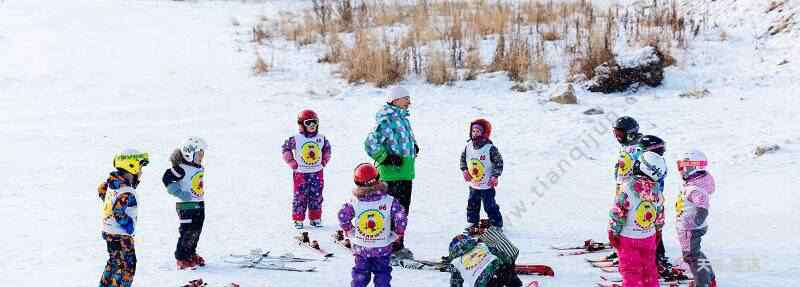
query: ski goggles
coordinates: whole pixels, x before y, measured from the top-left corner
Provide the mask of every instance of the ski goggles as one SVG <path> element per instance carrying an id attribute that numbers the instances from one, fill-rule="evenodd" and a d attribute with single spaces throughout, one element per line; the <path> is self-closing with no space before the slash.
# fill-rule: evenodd
<path id="1" fill-rule="evenodd" d="M 685 170 L 690 167 L 703 167 L 707 166 L 708 162 L 705 160 L 678 160 L 677 162 L 677 166 L 679 171 L 682 172 Z"/>
<path id="2" fill-rule="evenodd" d="M 316 127 L 320 124 L 319 123 L 317 119 L 306 119 L 308 120 L 304 120 L 303 123 L 304 126 L 310 128 Z"/>
<path id="3" fill-rule="evenodd" d="M 656 145 L 651 145 L 646 147 L 645 149 L 648 151 L 655 151 L 659 149 L 663 148 L 666 146 L 663 144 L 654 144 Z"/>

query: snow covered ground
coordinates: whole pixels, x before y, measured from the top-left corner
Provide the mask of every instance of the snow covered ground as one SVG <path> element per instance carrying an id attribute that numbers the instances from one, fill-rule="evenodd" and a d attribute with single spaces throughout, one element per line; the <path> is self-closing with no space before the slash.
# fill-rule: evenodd
<path id="1" fill-rule="evenodd" d="M 105 243 L 99 239 L 99 203 L 94 189 L 111 169 L 111 155 L 128 146 L 151 152 L 152 162 L 139 189 L 140 219 L 136 241 L 139 260 L 135 286 L 175 286 L 200 276 L 214 285 L 235 281 L 245 286 L 348 286 L 352 258 L 323 240 L 323 246 L 338 252 L 333 261 L 319 264 L 320 273 L 304 274 L 238 269 L 220 262 L 224 255 L 257 247 L 309 256 L 292 244 L 290 224 L 290 172 L 280 160 L 280 143 L 296 130 L 294 115 L 304 107 L 316 108 L 321 117 L 322 131 L 333 143 L 333 158 L 326 172 L 325 228 L 311 232 L 324 240 L 335 230 L 335 212 L 350 195 L 352 167 L 367 160 L 362 143 L 382 102 L 381 91 L 367 86 L 350 87 L 331 76 L 332 67 L 315 64 L 321 52 L 277 44 L 271 55 L 277 68 L 264 78 L 250 75 L 255 56 L 248 30 L 257 17 L 307 5 L 306 1 L 226 2 L 0 0 L 0 175 L 0 228 L 5 236 L 0 245 L 0 286 L 95 286 L 106 258 Z M 465 226 L 466 188 L 458 171 L 458 157 L 467 137 L 467 122 L 476 117 L 488 117 L 495 127 L 494 139 L 507 163 L 497 196 L 508 224 L 506 231 L 522 250 L 520 262 L 551 264 L 558 276 L 551 279 L 527 277 L 523 281 L 542 280 L 545 286 L 590 286 L 600 273 L 582 262 L 584 257 L 556 257 L 548 245 L 579 242 L 587 238 L 604 239 L 612 191 L 611 166 L 617 149 L 605 117 L 626 114 L 639 118 L 643 131 L 666 139 L 671 173 L 667 180 L 666 197 L 674 203 L 679 182 L 673 163 L 678 152 L 695 146 L 709 153 L 719 189 L 712 197 L 711 226 L 703 247 L 715 266 L 721 286 L 791 286 L 800 282 L 796 237 L 800 232 L 797 189 L 800 150 L 799 97 L 800 79 L 797 31 L 757 39 L 771 19 L 755 17 L 767 4 L 733 4 L 731 0 L 714 3 L 744 6 L 727 11 L 737 17 L 717 17 L 729 36 L 727 41 L 696 40 L 687 54 L 678 54 L 679 65 L 668 70 L 664 86 L 624 95 L 594 95 L 578 89 L 579 105 L 564 106 L 543 102 L 548 95 L 512 93 L 504 75 L 484 75 L 477 81 L 456 83 L 454 87 L 435 87 L 415 81 L 403 82 L 413 93 L 412 120 L 420 148 L 407 243 L 420 258 L 444 256 L 449 240 Z M 207 217 L 199 249 L 210 265 L 195 271 L 164 271 L 171 266 L 178 225 L 173 200 L 164 190 L 159 179 L 175 146 L 190 134 L 204 137 L 211 146 L 206 155 Z M 394 270 L 395 286 L 445 286 L 449 277 L 443 273 Z M 679 256 L 670 207 L 665 241 L 670 257 Z M 781 151 L 756 158 L 751 154 L 757 144 L 780 144 Z M 712 95 L 702 99 L 679 98 L 678 93 L 706 87 Z M 581 112 L 592 107 L 604 108 L 606 115 L 588 116 Z M 567 172 L 561 173 L 558 163 L 566 159 Z"/>

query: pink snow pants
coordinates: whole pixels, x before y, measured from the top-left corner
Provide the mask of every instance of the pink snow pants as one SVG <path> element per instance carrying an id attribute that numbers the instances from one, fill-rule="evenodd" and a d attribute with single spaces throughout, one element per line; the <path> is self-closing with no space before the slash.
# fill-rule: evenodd
<path id="1" fill-rule="evenodd" d="M 623 287 L 659 287 L 658 275 L 655 257 L 656 253 L 657 244 L 656 235 L 642 239 L 636 239 L 620 236 L 620 245 L 617 251 L 619 256 L 619 270 L 623 278 Z"/>

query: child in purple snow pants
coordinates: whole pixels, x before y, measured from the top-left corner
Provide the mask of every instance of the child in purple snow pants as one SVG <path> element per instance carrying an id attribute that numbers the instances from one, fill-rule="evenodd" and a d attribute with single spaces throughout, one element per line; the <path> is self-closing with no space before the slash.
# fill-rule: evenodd
<path id="1" fill-rule="evenodd" d="M 322 193 L 324 185 L 323 170 L 329 161 L 331 154 L 331 146 L 328 140 L 322 134 L 318 133 L 319 119 L 316 113 L 311 110 L 302 110 L 298 116 L 297 123 L 300 132 L 288 138 L 282 146 L 282 155 L 284 162 L 293 170 L 293 190 L 292 219 L 296 228 L 302 229 L 307 210 L 311 226 L 321 227 L 321 214 L 323 198 Z"/>
<path id="2" fill-rule="evenodd" d="M 323 171 L 312 173 L 305 173 L 295 172 L 293 175 L 293 195 L 293 200 L 292 219 L 296 221 L 304 221 L 307 209 L 308 211 L 308 220 L 317 220 L 321 219 L 323 197 L 322 193 L 324 184 Z"/>
<path id="3" fill-rule="evenodd" d="M 354 181 L 358 186 L 353 192 L 354 197 L 341 208 L 338 214 L 340 227 L 351 241 L 354 258 L 351 287 L 366 287 L 374 276 L 373 283 L 375 287 L 390 287 L 391 273 L 390 257 L 392 252 L 392 244 L 404 234 L 407 222 L 404 208 L 399 201 L 386 193 L 386 185 L 378 180 L 378 170 L 370 164 L 364 163 L 358 166 L 355 171 Z"/>

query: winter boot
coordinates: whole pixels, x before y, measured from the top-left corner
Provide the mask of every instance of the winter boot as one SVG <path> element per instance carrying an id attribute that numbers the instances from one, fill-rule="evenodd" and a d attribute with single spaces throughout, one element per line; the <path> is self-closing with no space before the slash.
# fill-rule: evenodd
<path id="1" fill-rule="evenodd" d="M 204 265 L 205 267 L 205 262 L 204 258 L 198 255 L 194 255 L 191 259 L 191 260 L 195 265 L 203 267 Z"/>
<path id="2" fill-rule="evenodd" d="M 176 264 L 178 269 L 181 270 L 190 269 L 195 267 L 195 263 L 190 260 L 177 260 Z"/>
<path id="3" fill-rule="evenodd" d="M 313 227 L 318 228 L 322 227 L 322 224 L 320 219 L 315 219 L 317 220 L 311 220 L 310 225 Z"/>
<path id="4" fill-rule="evenodd" d="M 293 221 L 294 227 L 297 229 L 302 229 L 304 228 L 303 221 Z"/>

